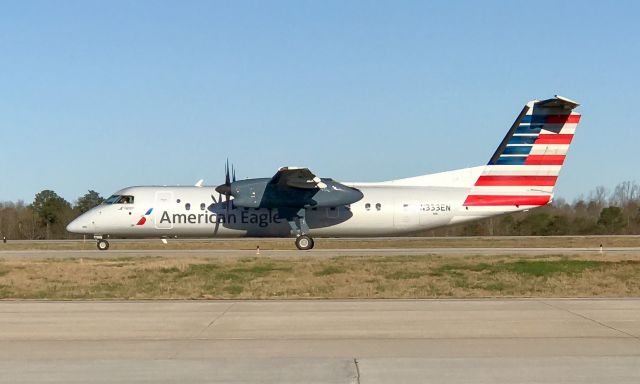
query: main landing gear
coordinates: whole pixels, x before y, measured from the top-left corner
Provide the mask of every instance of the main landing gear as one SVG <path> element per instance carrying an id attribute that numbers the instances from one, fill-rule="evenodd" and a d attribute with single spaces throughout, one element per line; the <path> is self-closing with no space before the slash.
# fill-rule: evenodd
<path id="1" fill-rule="evenodd" d="M 314 246 L 314 239 L 308 235 L 309 229 L 305 219 L 306 213 L 306 209 L 293 209 L 279 208 L 279 214 L 286 219 L 292 230 L 296 235 L 295 245 L 300 250 L 311 250 Z"/>
<path id="2" fill-rule="evenodd" d="M 105 251 L 109 249 L 109 242 L 106 240 L 102 239 L 98 239 L 97 242 L 97 249 L 101 251 Z"/>
<path id="3" fill-rule="evenodd" d="M 300 250 L 309 250 L 313 248 L 314 246 L 314 242 L 313 238 L 307 235 L 301 235 L 296 238 L 295 243 L 296 247 Z"/>

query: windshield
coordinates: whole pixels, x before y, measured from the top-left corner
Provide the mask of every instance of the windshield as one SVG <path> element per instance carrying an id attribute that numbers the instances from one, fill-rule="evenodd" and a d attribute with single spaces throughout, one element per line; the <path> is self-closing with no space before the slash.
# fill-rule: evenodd
<path id="1" fill-rule="evenodd" d="M 134 200 L 134 197 L 130 195 L 113 195 L 104 201 L 104 204 L 133 204 Z"/>

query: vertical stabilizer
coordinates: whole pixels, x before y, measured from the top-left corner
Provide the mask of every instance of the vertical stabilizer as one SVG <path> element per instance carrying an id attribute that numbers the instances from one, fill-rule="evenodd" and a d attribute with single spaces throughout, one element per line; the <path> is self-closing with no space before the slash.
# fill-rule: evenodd
<path id="1" fill-rule="evenodd" d="M 547 204 L 552 200 L 553 190 L 581 116 L 573 111 L 579 104 L 564 97 L 557 96 L 547 100 L 529 102 L 523 109 L 472 188 L 464 203 L 468 207 L 476 206 L 505 208 L 512 207 L 523 209 Z"/>

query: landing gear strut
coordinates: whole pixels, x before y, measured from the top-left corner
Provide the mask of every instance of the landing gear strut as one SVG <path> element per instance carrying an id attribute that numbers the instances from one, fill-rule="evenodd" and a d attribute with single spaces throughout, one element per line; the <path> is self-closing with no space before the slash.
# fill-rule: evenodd
<path id="1" fill-rule="evenodd" d="M 295 243 L 296 247 L 300 250 L 308 250 L 313 248 L 314 246 L 314 239 L 307 235 L 301 235 L 296 238 Z"/>
<path id="2" fill-rule="evenodd" d="M 109 242 L 106 240 L 102 239 L 98 239 L 97 242 L 97 249 L 101 251 L 105 251 L 109 249 Z"/>
<path id="3" fill-rule="evenodd" d="M 306 222 L 306 209 L 292 209 L 280 208 L 277 212 L 286 219 L 292 230 L 296 235 L 295 245 L 300 250 L 311 250 L 314 246 L 314 241 L 307 233 L 309 232 L 309 228 Z"/>

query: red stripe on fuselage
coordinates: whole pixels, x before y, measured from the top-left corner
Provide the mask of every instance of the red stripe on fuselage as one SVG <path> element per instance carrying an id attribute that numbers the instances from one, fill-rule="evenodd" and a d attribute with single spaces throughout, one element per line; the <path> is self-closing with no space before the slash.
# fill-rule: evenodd
<path id="1" fill-rule="evenodd" d="M 557 176 L 480 176 L 475 185 L 476 186 L 553 186 L 556 184 Z"/>
<path id="2" fill-rule="evenodd" d="M 463 205 L 467 206 L 539 206 L 548 204 L 551 198 L 549 195 L 537 196 L 525 196 L 503 195 L 469 195 L 466 199 Z"/>
<path id="3" fill-rule="evenodd" d="M 545 124 L 556 124 L 579 123 L 581 116 L 582 115 L 576 114 L 572 114 L 570 115 L 550 115 L 545 118 Z"/>
<path id="4" fill-rule="evenodd" d="M 534 143 L 535 144 L 570 144 L 574 135 L 572 134 L 540 134 Z"/>
<path id="5" fill-rule="evenodd" d="M 525 161 L 524 165 L 562 165 L 565 159 L 565 155 L 529 155 Z"/>

